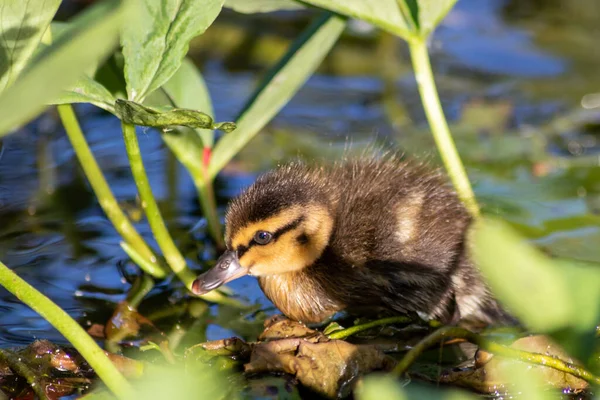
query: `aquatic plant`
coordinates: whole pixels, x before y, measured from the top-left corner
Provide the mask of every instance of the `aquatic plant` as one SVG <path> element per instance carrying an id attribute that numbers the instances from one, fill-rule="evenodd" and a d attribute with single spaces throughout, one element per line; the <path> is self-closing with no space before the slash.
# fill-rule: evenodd
<path id="1" fill-rule="evenodd" d="M 458 194 L 474 216 L 479 216 L 479 208 L 452 139 L 439 99 L 426 45 L 435 28 L 457 0 L 379 0 L 376 7 L 363 0 L 227 0 L 139 0 L 105 0 L 66 24 L 51 23 L 61 0 L 9 0 L 3 9 L 1 31 L 7 62 L 0 70 L 0 136 L 10 133 L 42 112 L 47 104 L 57 104 L 59 115 L 74 150 L 103 210 L 123 239 L 122 248 L 148 275 L 160 280 L 173 272 L 189 289 L 193 277 L 164 222 L 148 181 L 137 139 L 136 126 L 153 126 L 189 173 L 196 187 L 208 228 L 217 245 L 222 245 L 222 231 L 214 197 L 213 182 L 216 176 L 295 94 L 318 67 L 344 32 L 348 18 L 362 19 L 405 40 L 408 44 L 422 103 L 442 159 Z M 481 220 L 480 237 L 476 241 L 478 260 L 493 289 L 529 329 L 553 336 L 575 356 L 589 355 L 594 343 L 595 325 L 600 315 L 600 298 L 595 288 L 600 287 L 597 269 L 571 264 L 568 273 L 556 266 L 558 262 L 539 255 L 500 222 Z M 303 8 L 308 4 L 320 10 L 314 21 L 291 44 L 279 61 L 270 69 L 246 102 L 235 122 L 215 122 L 211 99 L 200 72 L 186 56 L 190 41 L 207 30 L 225 5 L 243 13 L 250 13 Z M 72 103 L 90 103 L 121 118 L 124 143 L 143 208 L 161 253 L 145 242 L 118 204 L 86 141 L 73 108 Z M 58 328 L 88 361 L 113 393 L 122 398 L 130 397 L 132 388 L 82 329 L 60 309 L 0 263 L 0 283 Z M 377 391 L 384 387 L 398 396 L 405 395 L 393 380 L 366 380 L 360 396 L 365 399 L 377 398 Z M 462 331 L 443 331 L 447 335 L 467 338 L 494 352 L 493 343 Z M 361 330 L 393 321 L 384 321 L 333 332 L 330 338 L 345 338 Z M 216 292 L 203 297 L 210 302 L 232 302 L 226 295 Z M 590 376 L 585 369 L 592 364 L 591 357 L 581 358 L 580 375 Z M 515 375 L 511 375 L 526 393 L 538 393 Z M 507 273 L 515 279 L 505 280 Z"/>

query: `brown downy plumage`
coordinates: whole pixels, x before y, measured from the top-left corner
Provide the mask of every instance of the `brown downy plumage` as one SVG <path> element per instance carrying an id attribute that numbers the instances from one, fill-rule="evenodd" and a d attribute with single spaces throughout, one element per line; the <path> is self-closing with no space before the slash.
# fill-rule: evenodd
<path id="1" fill-rule="evenodd" d="M 263 175 L 240 196 L 231 202 L 226 217 L 226 238 L 227 250 L 214 268 L 198 277 L 193 286 L 194 293 L 206 293 L 222 284 L 247 274 L 256 276 L 267 297 L 289 318 L 308 323 L 321 322 L 342 309 L 354 314 L 400 313 L 419 312 L 444 322 L 455 322 L 461 319 L 486 323 L 504 322 L 510 319 L 493 298 L 469 258 L 467 236 L 471 222 L 469 214 L 439 174 L 433 173 L 421 164 L 408 163 L 390 155 L 379 159 L 363 157 L 328 166 L 309 166 L 302 163 L 291 163 Z"/>

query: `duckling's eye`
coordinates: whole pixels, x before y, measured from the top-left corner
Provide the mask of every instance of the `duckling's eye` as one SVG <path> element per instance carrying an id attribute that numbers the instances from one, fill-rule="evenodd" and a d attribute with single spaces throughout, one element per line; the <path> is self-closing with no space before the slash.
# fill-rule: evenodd
<path id="1" fill-rule="evenodd" d="M 270 242 L 273 236 L 270 232 L 264 231 L 257 231 L 254 236 L 254 240 L 257 244 L 262 245 L 264 245 Z"/>

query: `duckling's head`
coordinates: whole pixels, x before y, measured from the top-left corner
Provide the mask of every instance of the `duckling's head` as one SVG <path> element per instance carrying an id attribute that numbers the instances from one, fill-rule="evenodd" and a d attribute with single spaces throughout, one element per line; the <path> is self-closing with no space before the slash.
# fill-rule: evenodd
<path id="1" fill-rule="evenodd" d="M 240 196 L 232 201 L 226 214 L 226 231 L 225 235 L 227 250 L 219 259 L 212 269 L 200 275 L 193 283 L 192 289 L 195 294 L 203 294 L 214 289 L 227 282 L 248 274 L 257 277 L 289 273 L 301 270 L 313 264 L 321 255 L 329 242 L 334 223 L 331 203 L 326 185 L 319 169 L 309 169 L 301 164 L 291 164 L 263 175 Z"/>

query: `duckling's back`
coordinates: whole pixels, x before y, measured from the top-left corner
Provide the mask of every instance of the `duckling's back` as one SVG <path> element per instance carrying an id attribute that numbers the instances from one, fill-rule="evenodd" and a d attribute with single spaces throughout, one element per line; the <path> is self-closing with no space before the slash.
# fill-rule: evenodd
<path id="1" fill-rule="evenodd" d="M 430 317 L 450 321 L 461 318 L 489 322 L 506 317 L 489 292 L 469 258 L 467 235 L 471 220 L 469 214 L 441 175 L 421 164 L 402 161 L 395 157 L 388 156 L 381 159 L 363 158 L 336 164 L 324 171 L 335 216 L 335 223 L 329 246 L 312 271 L 323 284 L 326 292 L 334 294 L 335 300 L 351 311 L 388 310 L 403 312 L 422 312 Z"/>

